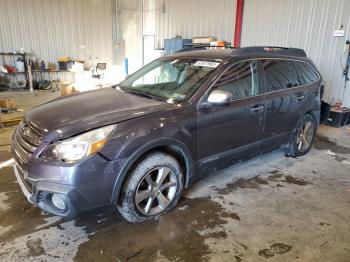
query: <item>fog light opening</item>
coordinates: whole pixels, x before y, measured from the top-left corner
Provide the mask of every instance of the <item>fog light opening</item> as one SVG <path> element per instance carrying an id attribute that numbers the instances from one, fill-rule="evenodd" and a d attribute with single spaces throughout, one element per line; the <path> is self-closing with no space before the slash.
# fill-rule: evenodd
<path id="1" fill-rule="evenodd" d="M 52 194 L 51 200 L 53 207 L 54 207 L 60 211 L 65 211 L 67 209 L 67 205 L 65 196 L 61 194 L 53 193 L 55 194 Z"/>

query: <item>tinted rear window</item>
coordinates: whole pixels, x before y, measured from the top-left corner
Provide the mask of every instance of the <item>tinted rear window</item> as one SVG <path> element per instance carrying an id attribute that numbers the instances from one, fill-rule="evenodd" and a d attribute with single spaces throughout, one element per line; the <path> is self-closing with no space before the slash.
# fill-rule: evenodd
<path id="1" fill-rule="evenodd" d="M 289 88 L 296 87 L 300 85 L 300 81 L 297 73 L 291 61 L 286 60 L 270 59 L 261 60 L 265 74 L 266 84 L 266 92 L 270 92 L 282 90 Z"/>
<path id="2" fill-rule="evenodd" d="M 303 85 L 307 85 L 316 82 L 318 79 L 319 81 L 319 76 L 312 67 L 308 63 L 299 61 L 293 61 L 300 78 L 300 84 Z"/>

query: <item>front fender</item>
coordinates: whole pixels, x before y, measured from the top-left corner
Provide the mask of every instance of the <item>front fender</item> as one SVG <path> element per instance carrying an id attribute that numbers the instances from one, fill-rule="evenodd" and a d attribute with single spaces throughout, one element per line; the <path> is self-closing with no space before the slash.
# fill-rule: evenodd
<path id="1" fill-rule="evenodd" d="M 154 141 L 149 142 L 145 144 L 141 147 L 136 150 L 127 160 L 121 169 L 116 179 L 111 199 L 111 203 L 117 203 L 123 183 L 130 169 L 140 157 L 149 152 L 159 147 L 164 146 L 171 146 L 176 148 L 185 160 L 186 167 L 185 182 L 185 187 L 187 187 L 194 174 L 194 170 L 193 159 L 190 151 L 184 143 L 175 139 L 171 138 L 161 138 Z"/>

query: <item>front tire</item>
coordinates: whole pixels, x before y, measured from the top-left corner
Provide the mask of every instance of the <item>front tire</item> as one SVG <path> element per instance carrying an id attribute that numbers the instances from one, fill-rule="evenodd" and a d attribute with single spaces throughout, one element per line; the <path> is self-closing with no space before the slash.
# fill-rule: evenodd
<path id="1" fill-rule="evenodd" d="M 183 191 L 183 172 L 177 160 L 171 156 L 163 153 L 153 153 L 149 155 L 136 165 L 128 176 L 123 186 L 120 198 L 117 206 L 118 210 L 123 217 L 130 222 L 137 223 L 156 218 L 166 213 L 175 207 Z"/>
<path id="2" fill-rule="evenodd" d="M 291 138 L 291 140 L 287 146 L 285 152 L 286 156 L 297 157 L 307 154 L 309 152 L 314 141 L 315 136 L 317 128 L 316 121 L 311 115 L 307 114 L 299 121 L 294 133 Z"/>

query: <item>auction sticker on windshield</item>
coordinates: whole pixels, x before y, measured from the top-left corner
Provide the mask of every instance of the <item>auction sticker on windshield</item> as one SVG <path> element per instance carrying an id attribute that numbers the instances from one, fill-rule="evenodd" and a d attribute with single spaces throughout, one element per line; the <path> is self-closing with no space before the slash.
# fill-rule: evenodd
<path id="1" fill-rule="evenodd" d="M 220 64 L 219 62 L 207 61 L 198 61 L 193 65 L 197 66 L 208 67 L 215 68 Z"/>

